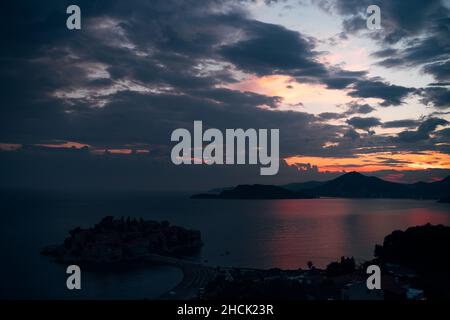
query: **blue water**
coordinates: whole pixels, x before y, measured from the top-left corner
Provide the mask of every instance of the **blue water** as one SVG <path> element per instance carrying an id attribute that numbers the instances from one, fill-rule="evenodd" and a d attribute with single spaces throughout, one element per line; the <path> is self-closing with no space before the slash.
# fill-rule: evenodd
<path id="1" fill-rule="evenodd" d="M 305 267 L 310 260 L 318 267 L 324 267 L 328 263 L 343 256 L 353 256 L 359 261 L 372 258 L 375 243 L 382 243 L 383 237 L 394 230 L 427 223 L 450 225 L 450 205 L 418 200 L 350 199 L 264 200 L 191 200 L 187 195 L 130 193 L 100 193 L 1 192 L 0 235 L 1 265 L 0 298 L 5 299 L 70 299 L 74 298 L 95 299 L 153 299 L 174 287 L 182 278 L 182 272 L 175 268 L 159 265 L 143 266 L 111 271 L 82 271 L 82 291 L 70 291 L 66 289 L 65 267 L 54 263 L 39 254 L 43 246 L 62 242 L 69 230 L 77 226 L 90 227 L 106 215 L 140 217 L 157 220 L 168 220 L 173 224 L 201 230 L 205 244 L 198 256 L 194 258 L 211 265 L 269 268 L 294 268 Z"/>

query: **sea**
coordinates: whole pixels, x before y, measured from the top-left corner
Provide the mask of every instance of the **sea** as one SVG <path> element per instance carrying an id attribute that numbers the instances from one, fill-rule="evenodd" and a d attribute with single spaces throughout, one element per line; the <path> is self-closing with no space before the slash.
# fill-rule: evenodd
<path id="1" fill-rule="evenodd" d="M 104 216 L 141 218 L 161 221 L 166 219 L 170 224 L 200 230 L 205 244 L 198 254 L 191 258 L 212 266 L 232 266 L 236 267 L 293 269 L 306 268 L 309 260 L 320 269 L 343 256 L 354 257 L 358 263 L 373 258 L 375 244 L 382 244 L 384 237 L 393 231 L 428 223 L 450 225 L 450 205 L 427 200 L 383 199 L 353 199 L 331 198 L 288 200 L 212 200 L 190 199 L 188 194 L 155 193 L 122 191 L 95 192 L 8 190 L 0 193 L 0 231 L 0 299 L 154 299 L 176 286 L 183 277 L 182 271 L 174 267 L 162 265 L 137 265 L 105 270 L 82 270 L 82 290 L 67 290 L 66 285 L 66 266 L 54 263 L 47 257 L 40 255 L 41 249 L 48 245 L 62 243 L 68 235 L 68 231 L 78 226 L 86 228 L 98 223 Z"/>

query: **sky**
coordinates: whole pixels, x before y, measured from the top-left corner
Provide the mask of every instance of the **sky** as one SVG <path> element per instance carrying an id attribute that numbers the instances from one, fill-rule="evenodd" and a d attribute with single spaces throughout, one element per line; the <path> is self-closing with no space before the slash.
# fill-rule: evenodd
<path id="1" fill-rule="evenodd" d="M 348 171 L 357 171 L 398 182 L 436 181 L 450 175 L 450 0 L 379 1 L 371 0 L 195 0 L 63 1 L 1 1 L 1 34 L 5 44 L 0 50 L 0 186 L 6 188 L 108 188 L 165 191 L 201 190 L 244 183 L 280 184 L 313 180 L 328 180 Z M 280 130 L 280 172 L 275 176 L 259 176 L 259 165 L 175 166 L 170 160 L 171 132 L 178 128 L 193 128 L 193 120 L 201 120 L 205 128 L 263 128 Z M 82 30 L 66 29 L 66 9 L 71 3 L 81 7 Z M 369 30 L 366 26 L 366 8 L 374 3 L 381 8 L 381 30 Z"/>

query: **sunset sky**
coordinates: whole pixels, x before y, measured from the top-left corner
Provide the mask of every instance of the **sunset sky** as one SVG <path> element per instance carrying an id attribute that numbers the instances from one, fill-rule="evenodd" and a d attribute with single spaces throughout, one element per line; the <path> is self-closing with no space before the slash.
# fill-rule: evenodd
<path id="1" fill-rule="evenodd" d="M 399 182 L 434 181 L 450 175 L 450 1 L 442 0 L 385 1 L 363 0 L 246 0 L 76 1 L 55 1 L 13 1 L 1 5 L 2 12 L 10 12 L 2 22 L 1 34 L 6 43 L 0 54 L 1 107 L 0 144 L 1 182 L 3 187 L 110 187 L 157 190 L 194 190 L 244 183 L 284 183 L 332 178 L 346 171 L 357 171 Z M 170 161 L 170 133 L 177 128 L 192 128 L 193 120 L 201 120 L 206 128 L 280 128 L 280 173 L 273 177 L 259 177 L 257 168 L 250 166 L 204 166 L 176 167 Z M 79 4 L 82 14 L 82 31 L 68 31 L 65 25 L 68 4 Z M 375 3 L 381 7 L 381 30 L 368 30 L 366 26 L 366 7 Z"/>

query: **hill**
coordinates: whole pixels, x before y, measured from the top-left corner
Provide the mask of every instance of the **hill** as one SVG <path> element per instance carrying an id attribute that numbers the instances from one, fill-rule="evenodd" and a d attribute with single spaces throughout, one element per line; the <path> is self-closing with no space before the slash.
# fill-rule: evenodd
<path id="1" fill-rule="evenodd" d="M 384 238 L 383 245 L 377 245 L 375 248 L 375 255 L 382 264 L 390 263 L 395 264 L 412 269 L 419 275 L 416 284 L 423 288 L 428 299 L 450 299 L 450 256 L 449 251 L 445 249 L 445 245 L 450 242 L 450 226 L 434 225 L 427 224 L 427 225 L 412 227 L 404 231 L 396 230 Z"/>
<path id="2" fill-rule="evenodd" d="M 324 182 L 314 181 L 299 183 L 293 183 L 281 186 L 256 184 L 254 185 L 239 185 L 234 188 L 227 188 L 217 189 L 216 193 L 208 193 L 193 195 L 192 198 L 201 199 L 294 199 L 324 197 L 367 198 L 398 198 L 421 199 L 432 199 L 441 200 L 441 202 L 448 202 L 450 191 L 450 176 L 440 181 L 430 183 L 420 182 L 412 184 L 407 184 L 391 182 L 375 177 L 367 176 L 357 172 L 350 172 L 332 180 Z"/>
<path id="3" fill-rule="evenodd" d="M 350 172 L 328 182 L 314 189 L 315 193 L 321 196 L 339 197 L 366 198 L 402 198 L 407 197 L 410 193 L 410 188 L 404 184 L 389 182 L 376 177 L 371 177 L 363 175 L 357 172 Z"/>
<path id="4" fill-rule="evenodd" d="M 227 189 L 222 191 L 218 194 L 200 194 L 194 195 L 190 198 L 197 199 L 292 199 L 311 198 L 311 196 L 305 193 L 292 191 L 282 187 L 271 185 L 264 185 L 257 184 L 253 185 L 239 185 L 232 189 Z"/>

